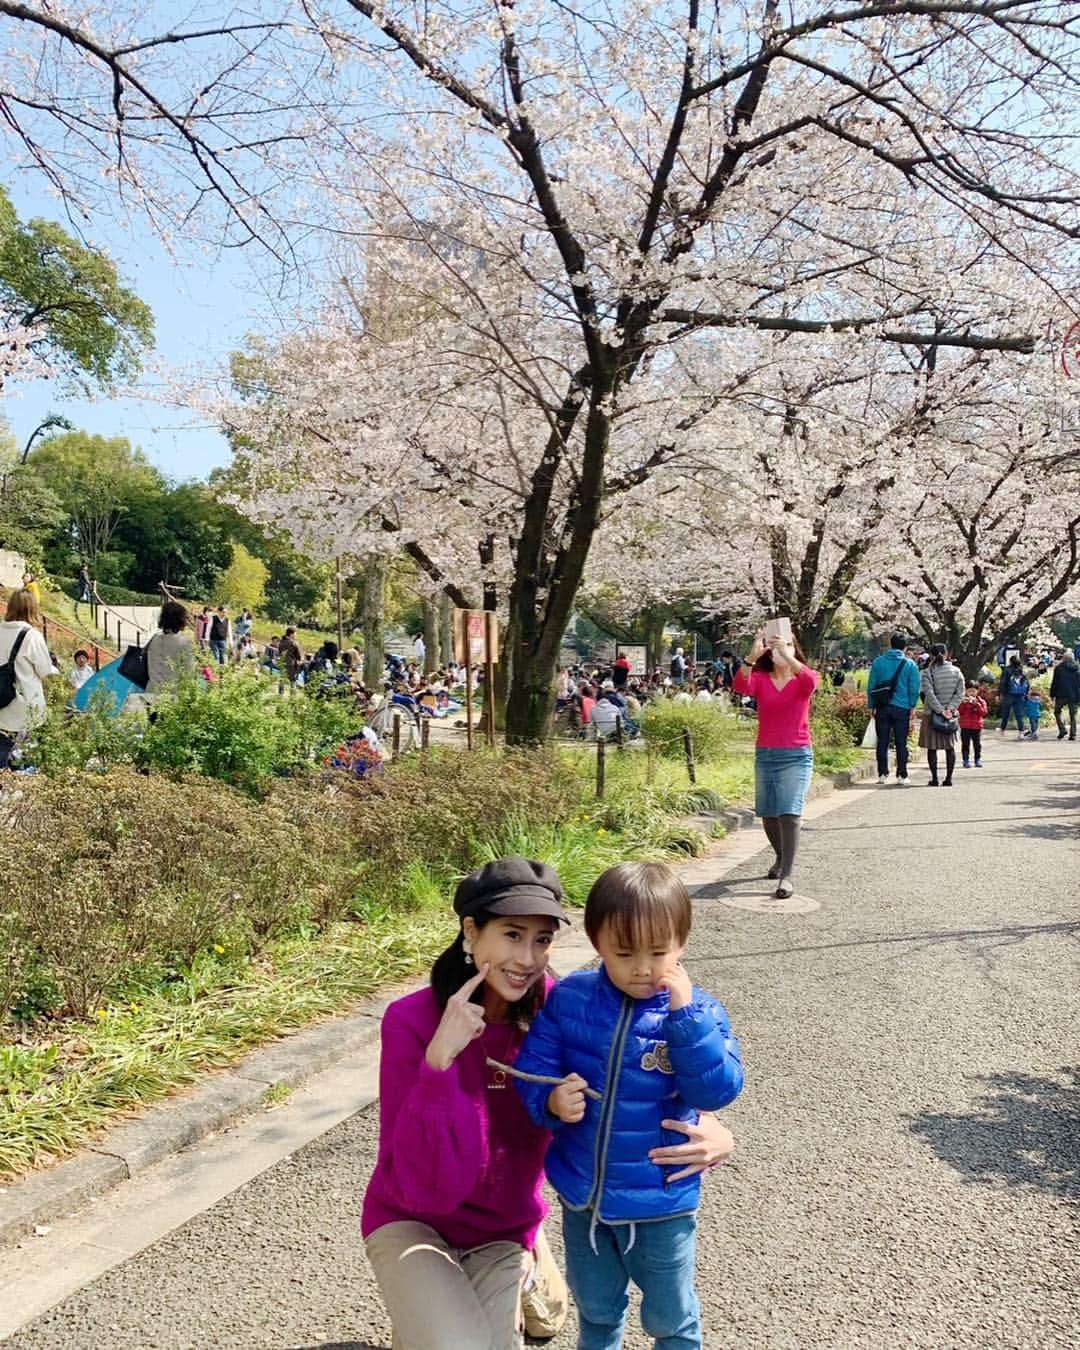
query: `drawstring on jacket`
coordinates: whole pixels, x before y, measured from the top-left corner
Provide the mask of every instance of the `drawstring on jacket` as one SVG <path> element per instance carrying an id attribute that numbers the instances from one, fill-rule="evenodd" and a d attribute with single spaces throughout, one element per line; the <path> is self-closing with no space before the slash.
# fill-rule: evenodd
<path id="1" fill-rule="evenodd" d="M 599 1221 L 598 1212 L 595 1207 L 592 1212 L 592 1218 L 589 1230 L 589 1243 L 594 1254 L 599 1254 L 596 1239 L 596 1231 Z M 634 1247 L 636 1240 L 636 1233 L 637 1221 L 630 1221 L 628 1225 L 630 1234 L 630 1240 L 622 1255 L 627 1255 Z"/>

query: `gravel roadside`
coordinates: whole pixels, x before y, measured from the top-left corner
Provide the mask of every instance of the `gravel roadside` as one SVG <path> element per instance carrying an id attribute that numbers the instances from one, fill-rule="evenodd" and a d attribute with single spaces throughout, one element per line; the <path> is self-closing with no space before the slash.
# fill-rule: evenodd
<path id="1" fill-rule="evenodd" d="M 695 980 L 724 999 L 743 1047 L 749 1078 L 742 1098 L 725 1114 L 739 1141 L 735 1158 L 706 1182 L 700 1222 L 700 1277 L 707 1348 L 749 1348 L 1072 1347 L 1080 1340 L 1080 1087 L 1076 991 L 1080 960 L 1077 884 L 1080 759 L 1074 744 L 1001 742 L 989 734 L 985 769 L 959 772 L 953 791 L 899 788 L 856 787 L 843 807 L 807 824 L 798 889 L 822 903 L 816 912 L 780 917 L 731 906 L 764 886 L 760 856 L 719 882 L 700 885 L 690 964 Z M 14 1350 L 110 1347 L 308 1347 L 385 1350 L 390 1333 L 359 1246 L 356 1215 L 375 1147 L 375 1111 L 369 1108 L 344 1122 L 5 1341 Z M 648 1343 L 634 1327 L 626 1336 L 627 1350 L 643 1350 Z M 569 1350 L 576 1340 L 569 1326 L 551 1350 Z"/>

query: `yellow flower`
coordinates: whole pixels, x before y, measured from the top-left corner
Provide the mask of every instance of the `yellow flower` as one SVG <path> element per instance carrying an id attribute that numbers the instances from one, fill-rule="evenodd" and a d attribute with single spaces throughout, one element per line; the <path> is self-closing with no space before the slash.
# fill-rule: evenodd
<path id="1" fill-rule="evenodd" d="M 606 829 L 603 827 L 599 827 L 597 830 L 597 834 L 602 835 L 606 833 Z"/>
<path id="2" fill-rule="evenodd" d="M 136 1002 L 132 1001 L 129 1005 L 130 1011 L 135 1012 L 139 1010 L 140 1005 Z"/>
<path id="3" fill-rule="evenodd" d="M 107 1010 L 103 1008 L 99 1008 L 95 1010 L 95 1015 L 99 1018 L 103 1018 L 107 1016 Z"/>
<path id="4" fill-rule="evenodd" d="M 225 948 L 218 944 L 214 944 L 214 951 L 219 954 L 224 954 Z"/>

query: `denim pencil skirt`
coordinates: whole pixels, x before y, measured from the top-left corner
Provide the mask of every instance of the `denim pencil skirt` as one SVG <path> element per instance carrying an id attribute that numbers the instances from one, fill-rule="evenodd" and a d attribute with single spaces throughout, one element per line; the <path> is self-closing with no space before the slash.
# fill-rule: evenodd
<path id="1" fill-rule="evenodd" d="M 811 780 L 813 771 L 813 751 L 811 746 L 790 747 L 757 747 L 755 755 L 755 813 L 760 817 L 789 814 L 798 816 L 802 814 L 806 792 Z"/>

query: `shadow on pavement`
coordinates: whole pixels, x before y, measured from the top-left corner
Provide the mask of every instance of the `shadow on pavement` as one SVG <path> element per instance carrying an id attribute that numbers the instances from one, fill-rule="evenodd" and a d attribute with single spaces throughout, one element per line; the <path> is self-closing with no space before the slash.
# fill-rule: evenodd
<path id="1" fill-rule="evenodd" d="M 930 828 L 939 827 L 951 830 L 960 825 L 977 824 L 1001 824 L 1003 820 L 1001 815 L 987 817 L 965 818 L 943 818 L 939 820 L 906 820 L 878 822 L 873 825 L 872 830 L 894 829 L 923 831 Z M 863 823 L 848 825 L 843 824 L 823 826 L 807 822 L 801 831 L 804 835 L 867 831 L 868 827 Z M 1054 812 L 1044 817 L 1037 816 L 1021 817 L 1022 820 L 1052 819 L 1059 818 L 1063 809 L 1067 809 L 1070 804 L 1058 798 L 1039 803 L 1009 803 L 1009 805 L 1024 806 L 1034 805 L 1051 806 L 1057 808 Z"/>
<path id="2" fill-rule="evenodd" d="M 382 1343 L 351 1341 L 347 1342 L 332 1342 L 300 1347 L 291 1347 L 290 1350 L 390 1350 L 392 1348 Z"/>
<path id="3" fill-rule="evenodd" d="M 967 942 L 977 946 L 981 943 L 998 946 L 1012 945 L 1033 937 L 1053 935 L 1069 936 L 1080 939 L 1080 920 L 1028 925 L 1008 925 L 996 928 L 970 929 L 950 929 L 873 937 L 816 944 L 797 945 L 728 953 L 713 953 L 707 959 L 711 962 L 727 962 L 772 955 L 787 956 L 791 954 L 873 946 L 902 945 L 915 945 L 927 947 L 948 942 Z"/>
<path id="4" fill-rule="evenodd" d="M 983 1079 L 987 1088 L 970 1113 L 927 1113 L 909 1118 L 911 1131 L 925 1138 L 941 1159 L 973 1181 L 1002 1182 L 1011 1186 L 1028 1186 L 1080 1202 L 1080 1069 L 1068 1066 L 1060 1071 L 1061 1080 L 1016 1072 L 995 1074 Z"/>

